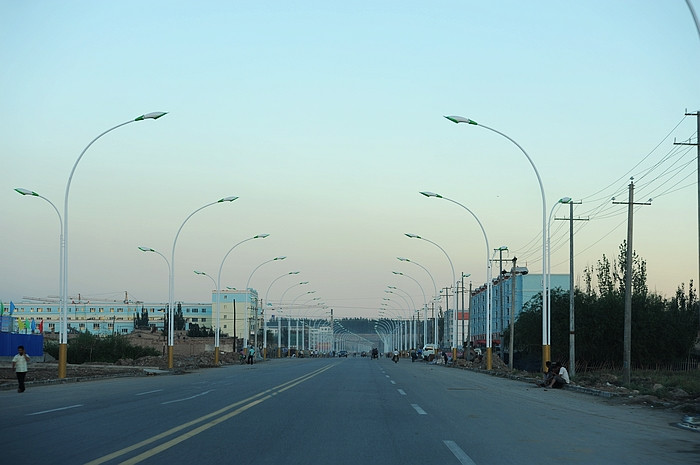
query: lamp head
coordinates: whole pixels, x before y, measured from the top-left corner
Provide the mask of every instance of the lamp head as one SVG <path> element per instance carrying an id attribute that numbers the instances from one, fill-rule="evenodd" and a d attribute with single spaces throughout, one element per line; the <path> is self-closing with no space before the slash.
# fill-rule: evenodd
<path id="1" fill-rule="evenodd" d="M 280 257 L 276 257 L 272 260 L 274 261 L 275 260 L 283 260 L 287 258 L 286 256 L 278 256 Z"/>
<path id="2" fill-rule="evenodd" d="M 15 188 L 14 190 L 20 194 L 23 195 L 39 196 L 39 194 L 33 191 L 23 188 Z"/>
<path id="3" fill-rule="evenodd" d="M 406 262 L 410 262 L 410 260 L 406 258 L 402 257 L 398 257 L 396 258 L 400 261 Z"/>
<path id="4" fill-rule="evenodd" d="M 141 246 L 139 246 L 138 249 L 144 252 L 155 252 L 155 250 L 149 247 Z"/>
<path id="5" fill-rule="evenodd" d="M 443 116 L 447 119 L 455 123 L 465 123 L 474 125 L 478 124 L 474 121 L 468 118 L 460 116 Z"/>
<path id="6" fill-rule="evenodd" d="M 141 121 L 147 119 L 157 119 L 167 114 L 167 112 L 152 112 L 140 116 L 134 119 L 136 120 L 133 121 Z"/>
<path id="7" fill-rule="evenodd" d="M 269 236 L 269 234 L 260 234 L 255 236 L 254 235 L 253 239 L 261 238 L 265 238 Z"/>
<path id="8" fill-rule="evenodd" d="M 201 271 L 194 270 L 194 273 L 198 275 L 206 275 L 206 273 Z"/>
<path id="9" fill-rule="evenodd" d="M 431 197 L 442 198 L 442 196 L 436 193 L 431 192 L 427 191 L 423 191 L 419 193 L 427 197 Z"/>
<path id="10" fill-rule="evenodd" d="M 300 282 L 299 285 L 304 285 L 310 283 L 307 281 L 303 282 Z"/>
<path id="11" fill-rule="evenodd" d="M 236 196 L 231 196 L 220 199 L 216 202 L 220 203 L 225 202 L 230 202 L 234 201 L 239 198 Z"/>
<path id="12" fill-rule="evenodd" d="M 559 199 L 558 203 L 567 204 L 571 202 L 571 197 L 564 197 L 560 199 Z"/>
<path id="13" fill-rule="evenodd" d="M 292 271 L 294 272 L 290 272 L 287 274 L 294 275 L 301 273 L 298 271 Z"/>
<path id="14" fill-rule="evenodd" d="M 409 233 L 405 233 L 405 237 L 406 236 L 410 238 L 415 238 L 422 239 L 422 237 L 418 235 Z"/>
<path id="15" fill-rule="evenodd" d="M 398 275 L 404 275 L 402 272 L 392 271 L 393 274 Z"/>

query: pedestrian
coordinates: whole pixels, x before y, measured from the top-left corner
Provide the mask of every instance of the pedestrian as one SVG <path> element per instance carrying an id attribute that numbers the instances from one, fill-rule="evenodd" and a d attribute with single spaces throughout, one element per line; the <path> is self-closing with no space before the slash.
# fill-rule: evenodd
<path id="1" fill-rule="evenodd" d="M 561 363 L 557 362 L 553 364 L 553 369 L 554 375 L 551 380 L 546 386 L 550 388 L 561 388 L 565 385 L 570 383 L 570 378 L 567 370 Z"/>
<path id="2" fill-rule="evenodd" d="M 15 370 L 18 382 L 18 392 L 21 393 L 25 391 L 25 380 L 28 369 L 27 368 L 27 364 L 31 358 L 25 353 L 25 348 L 21 344 L 18 348 L 18 354 L 13 357 L 12 362 L 12 366 L 13 370 Z"/>
<path id="3" fill-rule="evenodd" d="M 248 364 L 251 364 L 251 366 L 254 362 L 255 349 L 253 345 L 252 344 L 249 346 L 248 353 Z"/>

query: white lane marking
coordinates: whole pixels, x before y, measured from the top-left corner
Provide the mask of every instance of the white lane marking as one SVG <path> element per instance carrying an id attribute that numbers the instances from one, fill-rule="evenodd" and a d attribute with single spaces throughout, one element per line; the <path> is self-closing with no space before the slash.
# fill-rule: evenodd
<path id="1" fill-rule="evenodd" d="M 454 441 L 447 440 L 443 440 L 444 444 L 446 445 L 459 461 L 463 465 L 477 465 Z"/>
<path id="2" fill-rule="evenodd" d="M 416 410 L 418 414 L 423 415 L 427 415 L 427 414 L 421 407 L 416 404 L 411 404 L 412 407 Z"/>
<path id="3" fill-rule="evenodd" d="M 77 405 L 73 405 L 65 407 L 48 410 L 37 412 L 27 414 L 27 416 L 39 415 L 43 414 L 48 413 L 65 410 L 74 408 L 81 407 L 84 405 L 82 404 L 75 404 Z"/>
<path id="4" fill-rule="evenodd" d="M 162 402 L 161 405 L 164 405 L 172 403 L 180 402 L 193 399 L 207 394 L 212 391 L 210 390 L 211 391 L 206 391 L 196 395 L 189 397 L 170 401 Z"/>
<path id="5" fill-rule="evenodd" d="M 393 380 L 389 381 L 393 384 L 395 384 L 397 383 Z"/>
<path id="6" fill-rule="evenodd" d="M 403 389 L 398 389 L 398 391 L 400 394 L 405 396 L 406 395 L 405 391 L 401 390 Z"/>
<path id="7" fill-rule="evenodd" d="M 385 375 L 385 377 L 389 378 L 390 376 L 389 375 Z"/>
<path id="8" fill-rule="evenodd" d="M 137 396 L 139 396 L 154 393 L 163 391 L 163 389 L 157 389 L 159 390 L 154 390 L 140 393 L 134 394 Z"/>

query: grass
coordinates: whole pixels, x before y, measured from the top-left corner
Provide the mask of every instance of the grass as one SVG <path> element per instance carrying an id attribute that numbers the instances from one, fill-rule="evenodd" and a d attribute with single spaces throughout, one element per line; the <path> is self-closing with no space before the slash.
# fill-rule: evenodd
<path id="1" fill-rule="evenodd" d="M 630 385 L 626 387 L 632 390 L 636 390 L 643 394 L 653 395 L 662 399 L 673 397 L 673 391 L 680 388 L 692 397 L 700 396 L 700 370 L 680 371 L 654 370 L 648 370 L 633 370 L 630 375 Z M 581 373 L 577 372 L 576 376 L 572 381 L 579 385 L 594 387 L 608 384 L 623 387 L 623 370 L 609 370 L 590 370 Z M 654 389 L 655 384 L 663 387 Z"/>

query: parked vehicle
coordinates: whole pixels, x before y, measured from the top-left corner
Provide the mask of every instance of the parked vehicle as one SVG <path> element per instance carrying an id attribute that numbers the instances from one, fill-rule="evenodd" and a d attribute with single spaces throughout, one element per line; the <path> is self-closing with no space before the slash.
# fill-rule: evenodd
<path id="1" fill-rule="evenodd" d="M 434 344 L 427 344 L 423 347 L 422 351 L 422 355 L 424 360 L 430 360 L 431 356 L 435 357 L 438 352 L 438 346 Z"/>

